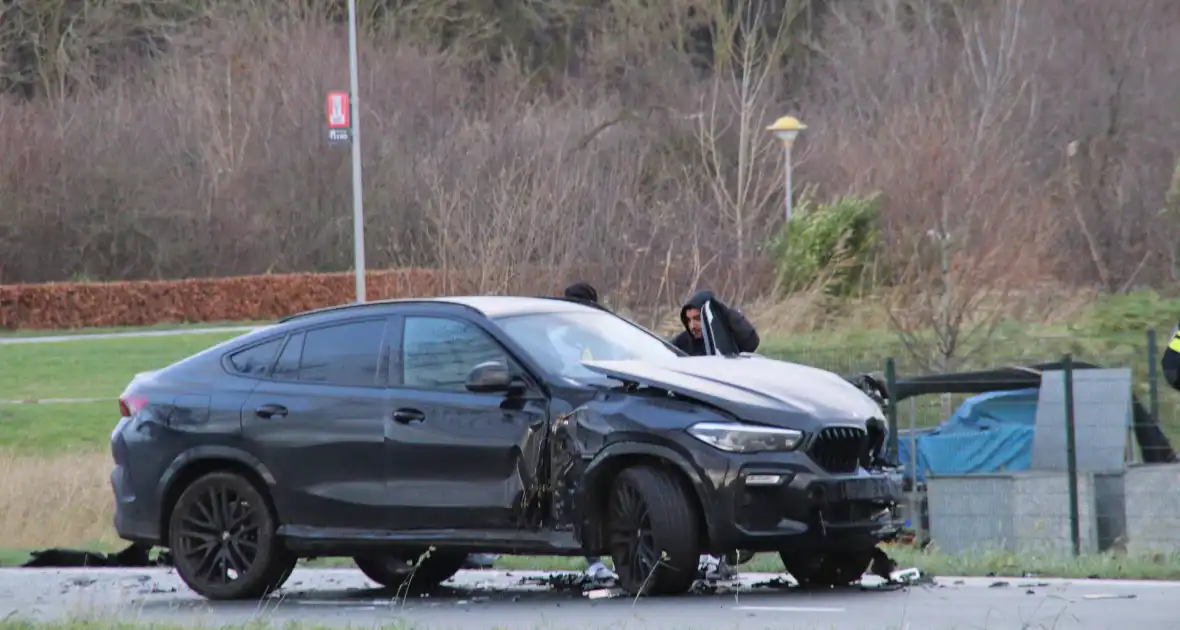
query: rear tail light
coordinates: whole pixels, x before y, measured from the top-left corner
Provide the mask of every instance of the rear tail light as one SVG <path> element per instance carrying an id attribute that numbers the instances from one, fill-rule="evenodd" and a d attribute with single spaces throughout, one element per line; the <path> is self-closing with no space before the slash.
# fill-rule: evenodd
<path id="1" fill-rule="evenodd" d="M 119 406 L 122 417 L 132 417 L 148 403 L 147 397 L 135 394 L 122 396 L 119 400 Z"/>

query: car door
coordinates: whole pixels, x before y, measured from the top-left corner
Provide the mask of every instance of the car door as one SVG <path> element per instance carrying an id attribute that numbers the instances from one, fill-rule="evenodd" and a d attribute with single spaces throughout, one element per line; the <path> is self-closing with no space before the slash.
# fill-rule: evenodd
<path id="1" fill-rule="evenodd" d="M 264 380 L 251 393 L 242 409 L 244 435 L 275 478 L 275 503 L 285 524 L 319 527 L 384 528 L 387 517 L 384 423 L 391 410 L 387 386 L 388 370 L 387 317 L 382 316 L 352 319 L 308 328 L 289 335 L 269 380 Z"/>
<path id="2" fill-rule="evenodd" d="M 395 344 L 391 376 L 394 411 L 386 433 L 390 475 L 388 484 L 390 499 L 403 508 L 397 520 L 406 529 L 512 528 L 521 526 L 538 508 L 530 493 L 540 470 L 541 439 L 547 418 L 547 402 L 531 384 L 524 394 L 476 393 L 465 390 L 466 377 L 475 366 L 490 360 L 504 361 L 517 373 L 524 373 L 502 346 L 475 322 L 456 316 L 407 314 L 400 322 L 401 335 Z"/>

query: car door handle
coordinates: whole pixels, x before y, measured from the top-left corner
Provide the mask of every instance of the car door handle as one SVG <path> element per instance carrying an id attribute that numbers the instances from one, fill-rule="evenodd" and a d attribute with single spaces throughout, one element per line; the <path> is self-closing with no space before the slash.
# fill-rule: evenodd
<path id="1" fill-rule="evenodd" d="M 424 413 L 419 410 L 410 408 L 404 408 L 394 411 L 393 416 L 392 415 L 394 421 L 402 424 L 409 424 L 424 421 L 425 417 Z"/>
<path id="2" fill-rule="evenodd" d="M 288 411 L 286 407 L 276 404 L 267 404 L 259 407 L 255 410 L 255 415 L 264 419 L 287 417 Z"/>

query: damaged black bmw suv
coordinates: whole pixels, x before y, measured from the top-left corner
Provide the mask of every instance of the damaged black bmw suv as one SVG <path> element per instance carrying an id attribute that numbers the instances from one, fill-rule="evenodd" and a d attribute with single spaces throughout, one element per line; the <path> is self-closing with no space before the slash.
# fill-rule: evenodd
<path id="1" fill-rule="evenodd" d="M 121 419 L 112 435 L 115 526 L 126 540 L 170 548 L 177 572 L 192 589 L 210 599 L 258 598 L 282 586 L 300 557 L 351 556 L 368 577 L 389 587 L 435 587 L 456 573 L 470 552 L 544 555 L 610 554 L 623 588 L 637 594 L 681 594 L 694 584 L 700 553 L 723 555 L 737 550 L 779 552 L 792 577 L 803 583 L 843 585 L 861 578 L 879 541 L 891 539 L 900 528 L 893 511 L 902 493 L 900 473 L 882 461 L 886 432 L 879 405 L 846 380 L 826 371 L 754 355 L 689 357 L 643 328 L 602 309 L 559 299 L 511 297 L 461 297 L 377 302 L 310 311 L 235 338 L 157 371 L 137 375 L 120 398 Z"/>

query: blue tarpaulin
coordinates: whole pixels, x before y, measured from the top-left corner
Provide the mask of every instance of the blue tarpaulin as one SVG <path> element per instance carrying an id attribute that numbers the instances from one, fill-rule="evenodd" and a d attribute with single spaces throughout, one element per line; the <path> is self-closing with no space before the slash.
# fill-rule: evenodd
<path id="1" fill-rule="evenodd" d="M 917 479 L 922 482 L 928 474 L 938 475 L 991 473 L 1028 470 L 1030 460 L 1038 396 L 1038 388 L 983 393 L 967 399 L 952 416 L 936 428 L 917 431 Z M 912 478 L 914 458 L 911 453 L 911 440 L 908 430 L 899 433 L 899 457 L 905 469 L 907 478 Z"/>

